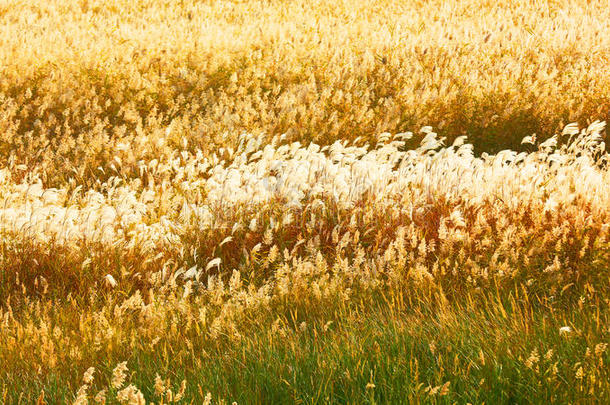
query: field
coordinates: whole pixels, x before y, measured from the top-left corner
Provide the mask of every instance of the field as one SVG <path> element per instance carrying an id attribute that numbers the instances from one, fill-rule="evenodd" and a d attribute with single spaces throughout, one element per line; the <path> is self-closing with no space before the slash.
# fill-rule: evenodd
<path id="1" fill-rule="evenodd" d="M 604 122 L 610 118 L 610 6 L 603 0 L 376 0 L 140 0 L 0 0 L 0 404 L 106 403 L 111 404 L 427 403 L 452 404 L 551 403 L 610 403 L 610 166 Z"/>

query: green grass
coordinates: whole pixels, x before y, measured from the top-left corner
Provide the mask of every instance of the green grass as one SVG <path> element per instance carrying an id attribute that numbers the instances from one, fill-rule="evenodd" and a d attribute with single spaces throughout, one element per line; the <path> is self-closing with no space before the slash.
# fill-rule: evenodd
<path id="1" fill-rule="evenodd" d="M 294 312 L 278 321 L 279 328 L 269 327 L 270 318 L 263 320 L 238 341 L 222 338 L 215 341 L 192 340 L 193 350 L 161 342 L 154 351 L 146 350 L 126 354 L 132 383 L 141 388 L 148 401 L 156 400 L 152 387 L 156 373 L 171 380 L 176 393 L 183 378 L 187 380 L 186 403 L 200 403 L 207 392 L 212 392 L 212 398 L 241 404 L 262 403 L 372 403 L 569 403 L 610 402 L 609 375 L 604 365 L 609 360 L 607 352 L 597 357 L 594 352 L 596 344 L 609 341 L 607 304 L 596 299 L 584 305 L 576 301 L 555 306 L 532 301 L 525 295 L 510 293 L 500 302 L 496 296 L 467 297 L 449 304 L 441 298 L 411 303 L 381 296 L 344 308 L 318 312 L 311 316 Z M 6 403 L 29 403 L 35 400 L 43 389 L 46 403 L 62 403 L 71 401 L 79 385 L 67 386 L 66 381 L 79 381 L 82 370 L 69 370 L 69 376 L 49 374 L 43 382 L 26 375 L 3 376 L 0 383 Z M 99 358 L 96 367 L 102 374 L 96 378 L 96 385 L 106 387 L 118 359 Z M 540 360 L 528 367 L 527 360 L 535 349 Z M 586 376 L 580 381 L 575 374 L 581 362 Z M 448 383 L 446 391 L 431 395 L 430 390 Z M 561 335 L 559 328 L 568 325 L 573 329 L 573 333 Z M 21 398 L 13 386 L 18 386 L 25 392 Z M 595 374 L 596 384 L 586 380 Z M 550 349 L 553 357 L 544 358 Z"/>

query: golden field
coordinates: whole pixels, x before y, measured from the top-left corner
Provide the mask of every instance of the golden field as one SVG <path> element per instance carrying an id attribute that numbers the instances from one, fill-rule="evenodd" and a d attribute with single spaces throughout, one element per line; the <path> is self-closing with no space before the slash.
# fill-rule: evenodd
<path id="1" fill-rule="evenodd" d="M 606 403 L 610 401 L 609 351 L 610 179 L 605 123 L 610 114 L 610 38 L 607 27 L 610 9 L 604 1 L 250 1 L 0 0 L 0 403 L 120 403 L 124 404 L 213 403 Z"/>

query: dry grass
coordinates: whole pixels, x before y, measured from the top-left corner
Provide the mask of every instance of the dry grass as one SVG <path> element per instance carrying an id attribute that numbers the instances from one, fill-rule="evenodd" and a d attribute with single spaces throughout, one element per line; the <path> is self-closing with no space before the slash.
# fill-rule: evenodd
<path id="1" fill-rule="evenodd" d="M 601 1 L 506 2 L 452 1 L 315 2 L 25 1 L 0 1 L 0 267 L 0 403 L 261 403 L 435 403 L 610 402 L 607 346 L 609 335 L 610 177 L 603 119 L 608 118 L 608 37 L 603 34 L 610 9 Z"/>
<path id="2" fill-rule="evenodd" d="M 0 106 L 0 152 L 14 163 L 40 168 L 44 181 L 54 186 L 71 178 L 92 185 L 116 154 L 136 173 L 136 162 L 170 154 L 186 137 L 192 150 L 199 146 L 206 154 L 225 146 L 234 147 L 242 132 L 272 136 L 286 133 L 287 140 L 328 144 L 337 140 L 363 138 L 370 141 L 383 131 L 395 133 L 431 125 L 451 142 L 455 136 L 468 135 L 479 152 L 518 147 L 522 138 L 536 132 L 541 139 L 552 135 L 571 121 L 585 126 L 594 119 L 607 120 L 610 109 L 608 97 L 610 40 L 605 31 L 610 12 L 605 1 L 510 2 L 506 1 L 304 1 L 181 1 L 76 1 L 54 0 L 46 2 L 5 0 L 0 18 Z"/>

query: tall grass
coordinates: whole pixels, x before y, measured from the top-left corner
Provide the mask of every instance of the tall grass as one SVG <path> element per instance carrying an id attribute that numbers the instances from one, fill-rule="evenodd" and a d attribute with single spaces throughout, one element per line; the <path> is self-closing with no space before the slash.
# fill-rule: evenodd
<path id="1" fill-rule="evenodd" d="M 211 153 L 221 147 L 235 147 L 242 132 L 272 136 L 286 134 L 287 140 L 328 144 L 338 140 L 363 138 L 373 142 L 380 132 L 396 133 L 431 125 L 449 140 L 467 134 L 479 153 L 519 148 L 522 137 L 537 133 L 541 140 L 554 134 L 570 121 L 585 126 L 594 120 L 608 120 L 609 39 L 605 32 L 609 10 L 605 1 L 409 1 L 182 1 L 177 3 L 158 0 L 134 3 L 129 1 L 4 1 L 1 7 L 0 50 L 0 153 L 16 165 L 39 167 L 44 181 L 54 187 L 71 178 L 92 187 L 109 165 L 115 155 L 131 168 L 130 176 L 136 177 L 137 162 L 169 154 L 186 138 L 190 149 Z"/>
<path id="2" fill-rule="evenodd" d="M 508 2 L 298 1 L 13 1 L 0 0 L 0 403 L 240 403 L 609 403 L 608 375 L 610 232 L 610 176 L 606 146 L 608 39 L 604 32 L 609 8 L 601 1 Z"/>

